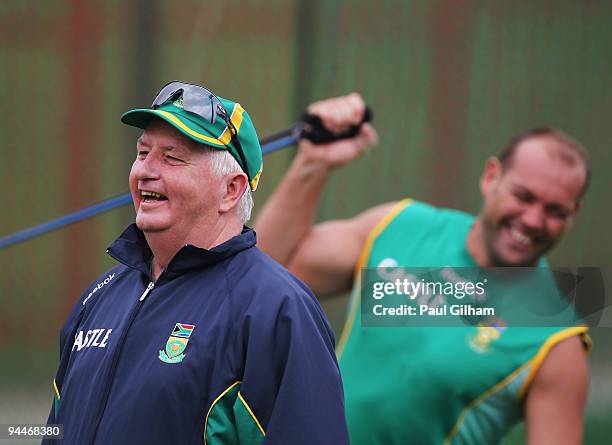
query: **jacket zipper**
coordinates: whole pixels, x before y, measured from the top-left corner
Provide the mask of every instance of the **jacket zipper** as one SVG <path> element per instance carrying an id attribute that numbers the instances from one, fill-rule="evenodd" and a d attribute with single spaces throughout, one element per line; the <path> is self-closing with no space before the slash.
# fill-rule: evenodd
<path id="1" fill-rule="evenodd" d="M 140 302 L 144 301 L 144 300 L 153 288 L 155 284 L 155 282 L 153 281 L 151 281 L 146 288 L 139 299 Z"/>
<path id="2" fill-rule="evenodd" d="M 98 430 L 110 395 L 110 391 L 114 380 L 117 364 L 131 326 L 142 306 L 142 302 L 150 293 L 155 285 L 155 281 L 150 281 L 140 297 L 136 306 L 133 310 L 129 320 L 128 320 L 126 329 L 124 334 L 121 338 L 121 343 L 118 347 L 114 357 L 113 358 L 110 369 L 106 387 L 103 395 L 101 404 L 102 408 L 98 415 L 94 432 L 91 443 L 93 445 L 95 442 Z"/>

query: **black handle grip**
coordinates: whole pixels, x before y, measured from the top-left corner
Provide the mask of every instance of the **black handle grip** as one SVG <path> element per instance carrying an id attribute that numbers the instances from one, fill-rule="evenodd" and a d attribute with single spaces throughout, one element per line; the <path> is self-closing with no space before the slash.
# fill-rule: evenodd
<path id="1" fill-rule="evenodd" d="M 306 112 L 302 113 L 300 120 L 303 123 L 301 137 L 310 141 L 316 144 L 328 143 L 343 139 L 347 139 L 355 137 L 359 132 L 362 125 L 366 122 L 371 122 L 373 118 L 373 113 L 371 108 L 367 107 L 366 108 L 362 121 L 357 125 L 353 125 L 345 131 L 340 133 L 334 133 L 325 128 L 320 117 Z"/>

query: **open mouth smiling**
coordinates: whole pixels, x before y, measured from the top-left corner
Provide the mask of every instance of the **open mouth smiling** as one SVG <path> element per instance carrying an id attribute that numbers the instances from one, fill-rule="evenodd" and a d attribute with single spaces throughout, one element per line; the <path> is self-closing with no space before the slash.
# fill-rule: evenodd
<path id="1" fill-rule="evenodd" d="M 166 196 L 156 192 L 140 190 L 140 195 L 144 203 L 150 203 L 163 201 L 167 201 L 167 197 Z"/>

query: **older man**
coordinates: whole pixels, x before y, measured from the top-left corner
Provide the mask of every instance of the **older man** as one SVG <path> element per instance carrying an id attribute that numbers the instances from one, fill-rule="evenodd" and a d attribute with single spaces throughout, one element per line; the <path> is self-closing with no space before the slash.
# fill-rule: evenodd
<path id="1" fill-rule="evenodd" d="M 309 290 L 279 265 L 257 249 L 254 231 L 243 226 L 252 209 L 251 191 L 255 190 L 262 168 L 261 151 L 252 121 L 240 104 L 216 96 L 200 86 L 172 81 L 159 92 L 151 108 L 131 110 L 122 116 L 122 122 L 146 130 L 138 140 L 129 182 L 137 219 L 106 251 L 121 264 L 98 278 L 77 302 L 61 332 L 61 360 L 54 383 L 56 395 L 48 423 L 63 424 L 64 444 L 252 444 L 347 443 L 342 386 L 333 351 L 334 339 L 326 318 Z"/>
<path id="2" fill-rule="evenodd" d="M 375 207 L 349 220 L 329 221 L 311 227 L 318 198 L 331 171 L 355 158 L 376 142 L 376 133 L 367 123 L 356 138 L 319 146 L 303 141 L 289 171 L 256 222 L 261 247 L 305 281 L 319 297 L 346 291 L 356 279 L 351 310 L 337 349 L 345 387 L 348 425 L 352 444 L 497 444 L 508 429 L 524 415 L 527 428 L 527 444 L 580 444 L 588 378 L 583 338 L 586 327 L 509 328 L 485 325 L 462 328 L 374 328 L 362 326 L 359 305 L 359 275 L 354 272 L 362 267 L 375 268 L 401 267 L 445 267 L 535 266 L 570 227 L 588 183 L 589 169 L 586 155 L 579 144 L 557 129 L 536 129 L 514 138 L 500 156 L 488 159 L 479 184 L 484 204 L 477 218 L 455 210 L 441 209 L 408 199 Z M 359 94 L 317 102 L 308 111 L 319 116 L 330 131 L 340 132 L 361 122 L 365 107 Z M 534 299 L 541 297 L 536 289 L 529 289 Z"/>

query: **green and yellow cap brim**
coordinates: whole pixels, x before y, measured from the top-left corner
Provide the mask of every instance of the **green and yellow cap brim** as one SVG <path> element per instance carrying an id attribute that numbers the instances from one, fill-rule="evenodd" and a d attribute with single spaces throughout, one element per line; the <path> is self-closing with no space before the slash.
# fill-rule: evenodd
<path id="1" fill-rule="evenodd" d="M 156 109 L 133 109 L 123 114 L 120 119 L 125 124 L 139 128 L 146 129 L 153 117 L 160 118 L 174 127 L 184 135 L 195 141 L 217 149 L 228 150 L 244 171 L 244 166 L 232 139 L 230 130 L 219 116 L 213 124 L 198 115 L 187 111 L 173 103 L 167 103 Z M 243 150 L 249 173 L 249 182 L 251 190 L 256 190 L 263 166 L 261 149 L 255 128 L 249 115 L 239 103 L 219 98 L 237 132 Z"/>

